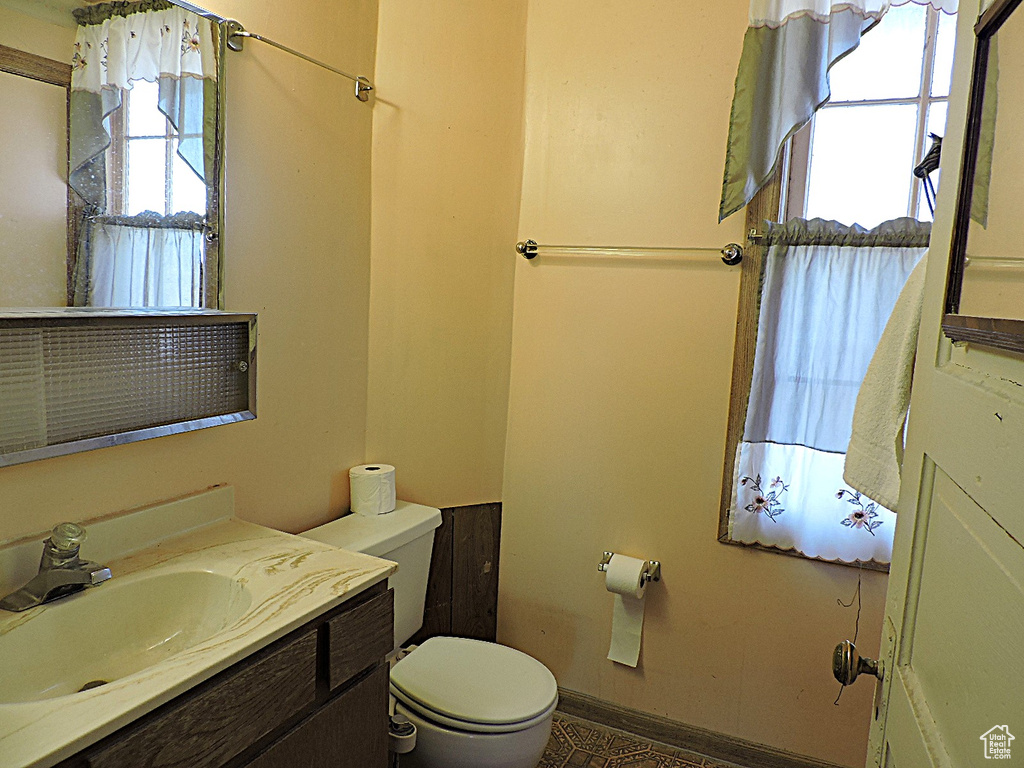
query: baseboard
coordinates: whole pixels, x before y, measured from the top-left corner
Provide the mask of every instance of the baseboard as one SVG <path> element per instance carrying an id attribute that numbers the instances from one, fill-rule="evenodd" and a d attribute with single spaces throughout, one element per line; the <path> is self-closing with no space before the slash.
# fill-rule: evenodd
<path id="1" fill-rule="evenodd" d="M 558 710 L 566 715 L 589 720 L 608 727 L 625 731 L 650 740 L 752 768 L 842 768 L 837 765 L 664 718 L 619 706 L 588 695 L 560 688 Z"/>

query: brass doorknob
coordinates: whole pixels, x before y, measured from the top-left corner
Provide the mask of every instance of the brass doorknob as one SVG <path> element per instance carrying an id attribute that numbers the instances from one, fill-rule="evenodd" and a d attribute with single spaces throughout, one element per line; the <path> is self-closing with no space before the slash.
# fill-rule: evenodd
<path id="1" fill-rule="evenodd" d="M 878 661 L 860 656 L 854 644 L 848 640 L 844 640 L 836 646 L 833 653 L 832 668 L 835 678 L 844 686 L 852 684 L 862 672 L 882 680 L 883 674 L 881 666 Z"/>

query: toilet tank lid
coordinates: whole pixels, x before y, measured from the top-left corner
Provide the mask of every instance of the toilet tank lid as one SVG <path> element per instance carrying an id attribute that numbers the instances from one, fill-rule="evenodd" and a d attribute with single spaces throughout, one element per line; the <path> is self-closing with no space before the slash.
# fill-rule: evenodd
<path id="1" fill-rule="evenodd" d="M 441 524 L 442 517 L 439 509 L 398 500 L 395 510 L 386 514 L 369 517 L 353 513 L 307 531 L 300 535 L 337 547 L 374 556 L 382 557 L 415 539 L 431 532 Z"/>

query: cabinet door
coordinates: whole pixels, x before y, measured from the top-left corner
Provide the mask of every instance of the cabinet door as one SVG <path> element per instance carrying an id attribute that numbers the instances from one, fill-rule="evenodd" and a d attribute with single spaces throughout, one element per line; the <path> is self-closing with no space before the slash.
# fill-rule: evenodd
<path id="1" fill-rule="evenodd" d="M 339 615 L 328 622 L 329 634 L 329 683 L 331 692 L 388 655 L 394 649 L 394 590 L 389 590 Z"/>
<path id="2" fill-rule="evenodd" d="M 240 754 L 256 741 L 271 734 L 291 718 L 315 704 L 317 632 L 309 631 L 282 646 L 236 665 L 224 677 L 216 678 L 199 691 L 189 693 L 135 725 L 125 728 L 90 754 L 87 761 L 90 768 L 137 768 L 156 764 L 164 768 L 217 768 Z"/>
<path id="3" fill-rule="evenodd" d="M 268 748 L 264 753 L 247 764 L 245 768 L 381 768 L 386 768 L 388 763 L 388 743 L 387 724 L 389 667 L 383 664 L 359 683 L 321 708 Z"/>

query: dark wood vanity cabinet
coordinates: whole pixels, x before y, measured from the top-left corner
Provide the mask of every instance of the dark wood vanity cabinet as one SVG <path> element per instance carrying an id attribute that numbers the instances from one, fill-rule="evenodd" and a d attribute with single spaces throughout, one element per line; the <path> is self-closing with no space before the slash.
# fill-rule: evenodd
<path id="1" fill-rule="evenodd" d="M 393 645 L 393 594 L 382 582 L 325 614 L 61 764 L 57 768 L 384 768 L 387 764 L 388 669 L 384 658 Z"/>

